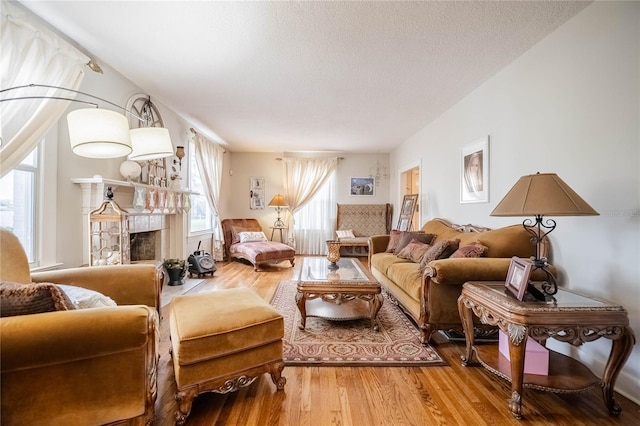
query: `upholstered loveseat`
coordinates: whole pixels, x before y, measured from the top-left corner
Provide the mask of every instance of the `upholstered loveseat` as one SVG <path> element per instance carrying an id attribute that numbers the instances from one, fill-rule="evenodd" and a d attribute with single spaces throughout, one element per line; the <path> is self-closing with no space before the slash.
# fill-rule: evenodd
<path id="1" fill-rule="evenodd" d="M 0 320 L 1 425 L 62 425 L 119 424 L 143 425 L 152 423 L 156 396 L 158 320 L 160 282 L 155 265 L 126 265 L 77 268 L 31 274 L 25 253 L 18 239 L 8 231 L 0 229 L 0 270 L 2 313 Z M 22 303 L 29 295 L 46 288 L 60 300 L 59 286 L 49 283 L 64 284 L 94 290 L 112 299 L 119 306 L 78 309 L 73 304 L 64 306 L 65 310 L 51 311 L 38 301 L 39 313 L 27 314 L 26 308 L 35 305 Z"/>
<path id="2" fill-rule="evenodd" d="M 446 258 L 430 261 L 420 273 L 420 265 L 412 260 L 400 258 L 395 253 L 386 253 L 391 235 L 372 236 L 369 240 L 369 264 L 372 274 L 380 282 L 387 293 L 417 324 L 421 330 L 423 342 L 429 341 L 435 331 L 440 330 L 463 332 L 457 306 L 457 300 L 461 293 L 462 285 L 468 281 L 506 280 L 511 258 L 515 256 L 526 258 L 535 255 L 535 246 L 531 240 L 531 235 L 519 224 L 493 230 L 469 225 L 462 226 L 454 225 L 442 219 L 434 219 L 427 222 L 422 229 L 425 233 L 435 235 L 432 246 L 439 242 L 459 240 L 459 248 L 477 242 L 488 248 L 483 257 L 473 258 Z M 476 327 L 478 332 L 487 331 L 487 326 L 482 326 L 476 318 Z M 545 242 L 543 257 L 549 251 L 548 242 Z"/>

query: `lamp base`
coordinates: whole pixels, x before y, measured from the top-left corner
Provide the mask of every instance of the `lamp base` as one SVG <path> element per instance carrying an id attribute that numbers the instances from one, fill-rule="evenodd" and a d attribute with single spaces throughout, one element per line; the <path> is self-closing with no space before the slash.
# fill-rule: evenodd
<path id="1" fill-rule="evenodd" d="M 274 222 L 273 228 L 285 228 L 286 226 L 284 222 L 279 218 Z"/>

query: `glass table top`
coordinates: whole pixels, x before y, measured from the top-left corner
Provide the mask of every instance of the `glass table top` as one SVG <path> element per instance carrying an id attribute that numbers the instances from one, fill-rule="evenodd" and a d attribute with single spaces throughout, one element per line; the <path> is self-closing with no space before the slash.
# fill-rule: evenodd
<path id="1" fill-rule="evenodd" d="M 341 258 L 337 263 L 338 269 L 329 269 L 329 262 L 326 257 L 304 257 L 300 273 L 299 279 L 302 283 L 306 281 L 321 282 L 325 281 L 328 282 L 332 281 L 351 282 L 368 281 L 372 280 L 365 272 L 358 261 L 353 258 Z"/>

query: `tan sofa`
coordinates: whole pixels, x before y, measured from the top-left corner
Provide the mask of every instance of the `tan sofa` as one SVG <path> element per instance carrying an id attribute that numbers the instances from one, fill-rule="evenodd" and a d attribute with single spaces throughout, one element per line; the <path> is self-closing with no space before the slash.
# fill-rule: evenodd
<path id="1" fill-rule="evenodd" d="M 526 258 L 535 255 L 535 246 L 531 241 L 531 235 L 519 224 L 493 230 L 469 225 L 462 226 L 454 225 L 442 219 L 434 219 L 427 222 L 422 229 L 425 233 L 436 234 L 435 243 L 442 240 L 460 240 L 460 247 L 475 241 L 489 247 L 485 257 L 475 258 L 450 258 L 431 261 L 423 273 L 419 272 L 419 264 L 399 257 L 392 253 L 386 253 L 390 235 L 372 236 L 369 241 L 369 264 L 372 274 L 383 286 L 388 295 L 414 320 L 421 330 L 423 342 L 428 342 L 434 332 L 438 329 L 463 333 L 457 306 L 457 300 L 461 293 L 462 285 L 468 281 L 506 280 L 511 257 L 515 256 Z M 477 332 L 487 331 L 487 326 L 482 326 L 476 318 Z M 545 256 L 549 249 L 547 241 L 542 255 Z"/>
<path id="2" fill-rule="evenodd" d="M 144 425 L 152 423 L 156 396 L 157 345 L 160 280 L 155 265 L 127 265 L 77 268 L 40 273 L 31 275 L 24 250 L 16 237 L 6 230 L 0 230 L 0 281 L 20 284 L 16 288 L 34 282 L 65 284 L 92 289 L 109 297 L 120 306 L 58 311 L 0 317 L 1 395 L 1 425 L 59 425 L 118 424 Z"/>

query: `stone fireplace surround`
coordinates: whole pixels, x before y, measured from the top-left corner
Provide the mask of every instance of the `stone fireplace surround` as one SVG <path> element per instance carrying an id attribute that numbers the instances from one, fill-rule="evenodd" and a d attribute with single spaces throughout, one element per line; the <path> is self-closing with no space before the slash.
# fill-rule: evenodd
<path id="1" fill-rule="evenodd" d="M 153 235 L 154 259 L 140 259 L 140 261 L 147 261 L 151 260 L 160 261 L 166 258 L 186 258 L 186 214 L 182 211 L 170 213 L 165 209 L 161 211 L 157 209 L 152 212 L 146 210 L 139 212 L 133 209 L 133 198 L 136 186 L 156 189 L 160 187 L 102 178 L 100 175 L 92 178 L 76 178 L 71 181 L 80 186 L 82 193 L 83 253 L 83 264 L 89 264 L 90 259 L 89 248 L 89 215 L 91 211 L 99 207 L 104 200 L 104 192 L 110 186 L 114 194 L 113 200 L 129 213 L 129 224 L 130 236 L 137 238 L 138 233 L 149 233 Z M 167 191 L 172 191 L 182 194 L 192 192 L 188 190 L 176 190 L 168 188 L 161 188 Z M 145 250 L 145 257 L 149 257 L 149 242 Z M 147 235 L 140 238 L 152 238 Z"/>

